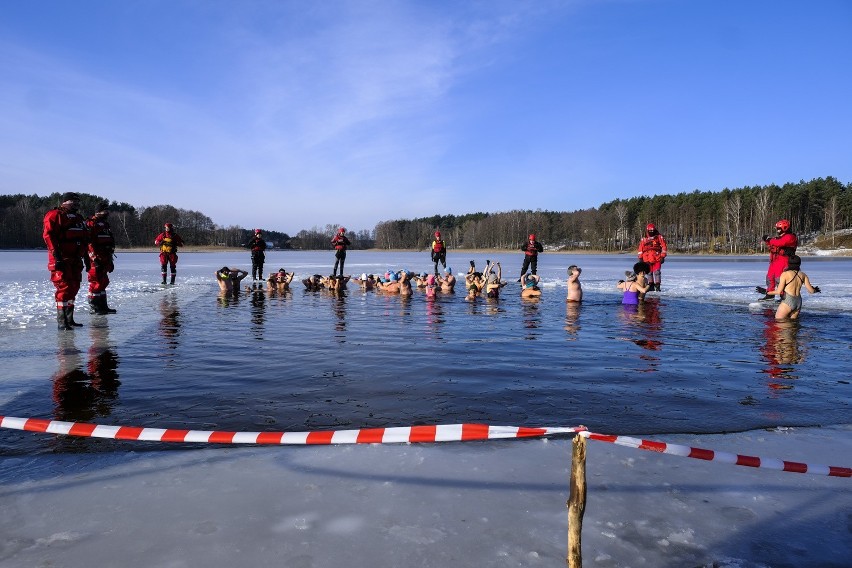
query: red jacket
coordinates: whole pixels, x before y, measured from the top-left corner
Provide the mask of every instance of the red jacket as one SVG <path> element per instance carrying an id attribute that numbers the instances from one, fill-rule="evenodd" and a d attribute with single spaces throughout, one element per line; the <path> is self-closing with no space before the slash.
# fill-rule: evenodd
<path id="1" fill-rule="evenodd" d="M 655 264 L 667 256 L 667 245 L 663 236 L 658 233 L 653 236 L 648 236 L 646 232 L 646 236 L 639 242 L 638 255 L 639 259 L 650 264 Z"/>
<path id="2" fill-rule="evenodd" d="M 55 264 L 57 260 L 79 263 L 82 267 L 82 257 L 86 255 L 89 238 L 89 233 L 82 215 L 68 211 L 60 207 L 48 211 L 44 218 L 43 225 L 43 238 L 48 250 L 48 269 L 52 271 L 56 269 Z"/>
<path id="3" fill-rule="evenodd" d="M 176 232 L 162 232 L 156 238 L 154 244 L 159 245 L 162 253 L 171 254 L 177 252 L 177 247 L 185 245 L 182 239 Z"/>
<path id="4" fill-rule="evenodd" d="M 769 249 L 770 255 L 770 262 L 774 262 L 777 258 L 793 256 L 796 252 L 798 241 L 797 236 L 789 231 L 777 237 L 773 237 L 766 240 L 766 243 Z"/>

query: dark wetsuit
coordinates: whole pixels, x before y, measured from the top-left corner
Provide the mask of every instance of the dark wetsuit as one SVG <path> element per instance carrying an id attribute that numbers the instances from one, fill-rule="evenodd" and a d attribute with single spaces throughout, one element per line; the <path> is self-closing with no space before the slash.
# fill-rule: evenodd
<path id="1" fill-rule="evenodd" d="M 252 279 L 254 280 L 263 278 L 263 267 L 265 259 L 265 251 L 267 247 L 266 243 L 261 236 L 254 236 L 248 244 L 251 252 L 252 270 Z"/>

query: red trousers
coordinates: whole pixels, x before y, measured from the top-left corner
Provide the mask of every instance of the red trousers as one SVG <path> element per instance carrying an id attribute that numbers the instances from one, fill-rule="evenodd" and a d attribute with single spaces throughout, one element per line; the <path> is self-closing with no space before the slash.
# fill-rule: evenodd
<path id="1" fill-rule="evenodd" d="M 105 294 L 106 289 L 110 282 L 107 269 L 104 267 L 95 268 L 94 264 L 88 273 L 89 291 L 88 296 L 90 298 Z"/>
<path id="2" fill-rule="evenodd" d="M 786 270 L 788 263 L 788 257 L 784 256 L 779 256 L 770 261 L 769 268 L 766 277 L 766 287 L 768 292 L 774 291 L 780 278 L 780 275 Z"/>
<path id="3" fill-rule="evenodd" d="M 83 265 L 81 259 L 77 262 L 72 262 L 66 261 L 68 265 L 64 271 L 51 271 L 51 281 L 54 285 L 56 289 L 55 296 L 57 308 L 61 308 L 67 306 L 73 306 L 77 294 L 81 286 Z"/>

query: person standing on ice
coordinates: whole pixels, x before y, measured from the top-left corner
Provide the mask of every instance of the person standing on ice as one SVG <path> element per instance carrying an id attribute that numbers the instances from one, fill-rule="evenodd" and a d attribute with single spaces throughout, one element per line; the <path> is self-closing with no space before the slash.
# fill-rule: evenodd
<path id="1" fill-rule="evenodd" d="M 525 253 L 521 271 L 521 278 L 517 279 L 520 283 L 528 269 L 531 269 L 531 275 L 537 275 L 537 257 L 539 253 L 543 252 L 543 247 L 541 243 L 536 240 L 536 234 L 530 234 L 527 242 L 523 243 L 519 249 Z"/>
<path id="2" fill-rule="evenodd" d="M 184 245 L 182 238 L 175 232 L 172 223 L 165 223 L 163 232 L 156 237 L 154 244 L 160 247 L 160 253 L 159 257 L 161 265 L 162 284 L 166 284 L 167 264 L 171 267 L 171 278 L 170 283 L 175 285 L 176 273 L 176 264 L 178 260 L 177 251 L 179 247 Z"/>
<path id="3" fill-rule="evenodd" d="M 88 295 L 89 304 L 94 314 L 103 315 L 117 312 L 108 306 L 106 289 L 110 282 L 108 274 L 114 271 L 113 257 L 115 246 L 115 240 L 108 221 L 108 202 L 102 202 L 97 205 L 95 214 L 86 221 L 89 234 L 88 254 L 91 264 L 88 273 L 89 288 Z"/>
<path id="4" fill-rule="evenodd" d="M 344 277 L 344 265 L 346 257 L 346 248 L 352 244 L 346 236 L 346 228 L 341 227 L 336 235 L 332 238 L 331 243 L 336 251 L 335 256 L 335 260 L 332 277 L 336 277 L 337 275 L 338 265 L 340 269 L 340 278 Z"/>
<path id="5" fill-rule="evenodd" d="M 254 236 L 249 242 L 247 246 L 250 250 L 251 254 L 252 272 L 252 277 L 253 281 L 258 280 L 263 280 L 263 267 L 265 259 L 265 251 L 267 247 L 266 243 L 262 236 L 261 229 L 254 229 Z"/>
<path id="6" fill-rule="evenodd" d="M 438 267 L 438 263 L 441 263 L 442 267 L 446 269 L 446 245 L 441 236 L 441 232 L 436 230 L 434 233 L 434 239 L 431 245 L 431 259 L 434 264 L 434 275 L 439 276 Z"/>
<path id="7" fill-rule="evenodd" d="M 667 255 L 667 245 L 665 239 L 659 232 L 653 223 L 649 223 L 646 227 L 646 232 L 644 237 L 640 241 L 638 249 L 638 255 L 639 260 L 648 264 L 651 270 L 647 273 L 648 279 L 648 291 L 661 291 L 661 266 L 664 262 Z"/>
<path id="8" fill-rule="evenodd" d="M 791 232 L 791 225 L 788 219 L 782 219 L 775 224 L 776 236 L 771 238 L 767 235 L 762 238 L 769 250 L 769 266 L 766 277 L 766 292 L 760 301 L 766 301 L 773 300 L 776 295 L 772 293 L 776 288 L 782 273 L 787 269 L 789 257 L 795 256 L 798 243 L 797 236 Z"/>
<path id="9" fill-rule="evenodd" d="M 48 268 L 51 273 L 51 281 L 55 287 L 55 296 L 58 330 L 69 330 L 83 325 L 74 321 L 74 313 L 75 299 L 81 285 L 83 268 L 89 269 L 90 261 L 87 251 L 89 233 L 83 216 L 79 213 L 80 197 L 78 193 L 68 192 L 63 195 L 60 206 L 47 212 L 43 221 L 43 239 L 48 249 Z"/>

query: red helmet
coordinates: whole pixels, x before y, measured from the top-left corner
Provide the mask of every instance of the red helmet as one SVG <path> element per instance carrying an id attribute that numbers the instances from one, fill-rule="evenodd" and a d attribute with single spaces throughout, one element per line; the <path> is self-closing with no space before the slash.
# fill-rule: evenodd
<path id="1" fill-rule="evenodd" d="M 434 234 L 434 235 L 436 238 L 440 238 L 441 236 L 441 232 L 436 230 Z"/>
<path id="2" fill-rule="evenodd" d="M 346 227 L 341 227 L 336 231 L 339 233 L 345 233 L 346 231 Z"/>
<path id="3" fill-rule="evenodd" d="M 256 228 L 255 230 L 254 228 L 254 233 L 261 233 L 261 229 L 260 228 Z"/>
<path id="4" fill-rule="evenodd" d="M 536 239 L 536 235 L 534 234 L 529 234 L 529 240 L 534 240 Z"/>
<path id="5" fill-rule="evenodd" d="M 789 220 L 783 219 L 781 220 L 780 220 L 775 224 L 775 228 L 782 231 L 782 232 L 786 232 L 790 230 L 790 224 Z"/>
<path id="6" fill-rule="evenodd" d="M 172 223 L 165 223 L 164 228 L 167 230 L 171 230 L 173 227 Z"/>
<path id="7" fill-rule="evenodd" d="M 652 232 L 656 232 L 657 229 L 656 228 L 655 224 L 651 223 L 649 223 L 646 227 L 646 231 L 650 233 Z"/>

